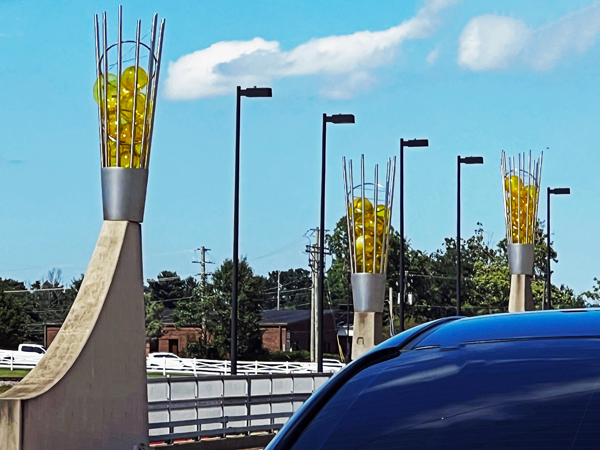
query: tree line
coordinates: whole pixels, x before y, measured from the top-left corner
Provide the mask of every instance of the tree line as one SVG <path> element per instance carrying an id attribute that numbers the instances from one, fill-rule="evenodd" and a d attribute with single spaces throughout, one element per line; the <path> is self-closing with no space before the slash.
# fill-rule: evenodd
<path id="1" fill-rule="evenodd" d="M 232 262 L 226 259 L 210 276 L 181 278 L 176 272 L 163 271 L 154 279 L 148 279 L 145 288 L 146 336 L 149 342 L 163 336 L 166 321 L 178 327 L 192 327 L 198 331 L 198 340 L 190 343 L 184 351 L 191 357 L 220 359 L 229 357 L 230 333 Z M 53 269 L 43 278 L 29 285 L 9 278 L 0 280 L 0 349 L 13 349 L 24 341 L 43 343 L 44 324 L 63 322 L 81 286 L 83 275 L 64 286 L 59 269 Z M 309 309 L 312 284 L 311 272 L 303 268 L 269 272 L 266 277 L 256 274 L 246 259 L 241 259 L 239 266 L 239 301 L 238 344 L 240 358 L 252 359 L 266 357 L 262 347 L 260 323 L 261 311 L 276 308 L 278 293 L 281 309 Z M 405 326 L 410 327 L 423 322 L 456 314 L 456 239 L 446 238 L 441 248 L 431 254 L 416 248 L 409 241 L 405 242 L 405 282 L 409 301 L 405 307 Z M 463 281 L 461 297 L 464 316 L 507 312 L 510 285 L 506 238 L 494 246 L 486 242 L 483 226 L 479 224 L 472 236 L 461 242 Z M 342 216 L 332 233 L 326 235 L 326 243 L 333 256 L 325 279 L 325 308 L 336 310 L 352 309 L 352 300 L 346 219 Z M 594 288 L 578 295 L 566 285 L 552 285 L 552 303 L 554 308 L 570 308 L 599 305 L 600 301 L 600 280 L 594 279 Z M 535 306 L 540 309 L 546 293 L 546 237 L 541 223 L 537 226 L 532 290 Z M 400 235 L 391 229 L 386 283 L 396 296 L 399 276 Z M 390 318 L 389 303 L 385 302 L 384 325 L 389 326 Z M 558 263 L 558 255 L 551 246 L 551 257 L 554 263 Z M 399 325 L 397 311 L 393 311 L 396 330 Z"/>

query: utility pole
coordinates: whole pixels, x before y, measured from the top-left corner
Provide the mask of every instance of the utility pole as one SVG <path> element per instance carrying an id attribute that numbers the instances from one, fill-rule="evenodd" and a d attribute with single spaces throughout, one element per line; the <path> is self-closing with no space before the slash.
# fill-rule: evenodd
<path id="1" fill-rule="evenodd" d="M 206 268 L 206 264 L 214 264 L 213 262 L 207 261 L 206 260 L 206 252 L 212 250 L 203 246 L 195 250 L 202 252 L 201 253 L 201 255 L 200 260 L 193 260 L 192 263 L 199 263 L 201 266 L 201 273 L 200 271 L 201 279 L 202 283 L 206 283 L 206 276 L 210 274 L 209 272 L 207 275 Z"/>
<path id="2" fill-rule="evenodd" d="M 281 288 L 280 279 L 280 271 L 278 271 L 277 291 L 277 310 L 280 310 L 280 286 Z"/>
<path id="3" fill-rule="evenodd" d="M 317 323 L 317 306 L 318 288 L 319 248 L 320 231 L 318 227 L 314 230 L 316 235 L 316 243 L 306 247 L 306 251 L 309 256 L 309 265 L 311 272 L 311 291 L 310 314 L 310 352 L 311 362 L 315 362 L 317 357 L 318 334 Z"/>
<path id="4" fill-rule="evenodd" d="M 306 246 L 306 251 L 309 255 L 309 266 L 311 270 L 311 278 L 312 282 L 311 295 L 311 314 L 310 343 L 311 362 L 317 361 L 319 345 L 323 345 L 320 340 L 318 317 L 319 301 L 318 303 L 320 282 L 319 272 L 320 256 L 320 241 L 321 235 L 319 226 L 315 230 L 315 244 L 309 245 Z M 331 254 L 326 247 L 324 250 L 324 255 L 329 255 Z"/>

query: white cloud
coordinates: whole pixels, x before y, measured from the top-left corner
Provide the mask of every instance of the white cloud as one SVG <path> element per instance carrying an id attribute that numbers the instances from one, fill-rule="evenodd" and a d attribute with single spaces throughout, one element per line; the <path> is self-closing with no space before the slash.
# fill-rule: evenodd
<path id="1" fill-rule="evenodd" d="M 574 53 L 582 54 L 595 44 L 597 36 L 600 32 L 600 2 L 596 2 L 590 6 L 568 15 L 537 29 L 529 29 L 522 20 L 498 15 L 485 15 L 476 17 L 467 23 L 460 36 L 458 62 L 461 66 L 475 71 L 498 70 L 506 69 L 515 64 L 519 64 L 538 70 L 547 70 L 553 68 L 561 59 Z"/>
<path id="2" fill-rule="evenodd" d="M 490 15 L 484 15 L 473 19 L 466 25 L 459 39 L 459 65 L 474 70 L 482 70 L 505 69 L 509 64 L 519 53 L 528 39 L 530 32 L 522 21 L 513 18 Z"/>
<path id="3" fill-rule="evenodd" d="M 323 37 L 306 42 L 289 51 L 282 51 L 278 41 L 267 41 L 258 37 L 248 41 L 225 41 L 216 43 L 205 49 L 188 54 L 169 64 L 165 87 L 167 97 L 174 100 L 187 100 L 233 93 L 236 85 L 248 86 L 266 84 L 275 79 L 294 76 L 325 75 L 331 85 L 322 89 L 320 94 L 333 98 L 347 98 L 366 88 L 375 81 L 373 69 L 391 63 L 402 43 L 408 40 L 423 39 L 431 35 L 439 22 L 438 14 L 445 8 L 453 4 L 457 0 L 427 0 L 414 17 L 390 29 L 375 32 L 363 31 L 348 35 Z"/>
<path id="4" fill-rule="evenodd" d="M 439 56 L 439 50 L 437 49 L 435 49 L 431 51 L 426 58 L 426 61 L 431 65 L 435 64 Z"/>

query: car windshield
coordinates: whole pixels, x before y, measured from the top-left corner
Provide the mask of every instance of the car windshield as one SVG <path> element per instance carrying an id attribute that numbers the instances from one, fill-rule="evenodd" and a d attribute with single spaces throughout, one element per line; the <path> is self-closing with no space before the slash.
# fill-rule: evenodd
<path id="1" fill-rule="evenodd" d="M 293 446 L 293 450 L 424 449 L 600 449 L 600 339 L 564 339 L 496 342 L 470 344 L 452 349 L 432 348 L 405 352 L 398 357 L 363 370 L 346 383 L 315 416 Z"/>

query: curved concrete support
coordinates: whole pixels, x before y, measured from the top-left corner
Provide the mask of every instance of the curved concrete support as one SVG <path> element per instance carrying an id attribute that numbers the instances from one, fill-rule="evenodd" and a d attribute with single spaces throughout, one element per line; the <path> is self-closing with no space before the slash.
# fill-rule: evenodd
<path id="1" fill-rule="evenodd" d="M 512 313 L 514 312 L 531 311 L 535 310 L 532 295 L 531 276 L 523 274 L 511 274 L 511 280 L 509 302 L 509 312 Z"/>
<path id="2" fill-rule="evenodd" d="M 148 445 L 144 315 L 140 224 L 121 221 L 105 221 L 79 293 L 61 329 L 43 359 L 22 381 L 0 397 L 0 450 L 62 450 L 131 449 L 142 444 Z"/>

